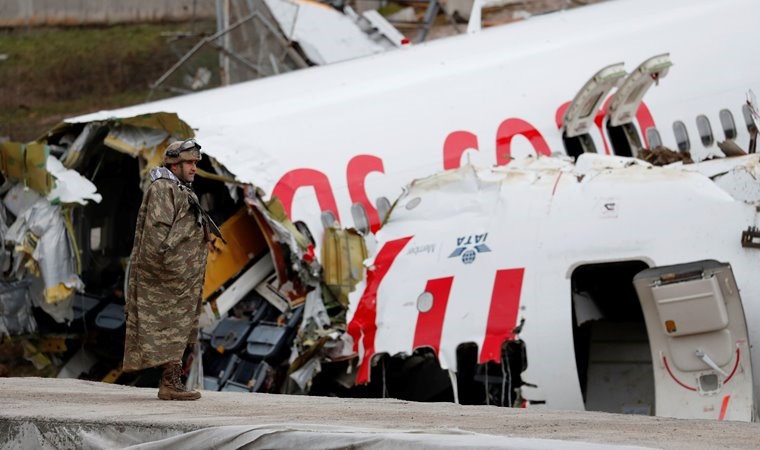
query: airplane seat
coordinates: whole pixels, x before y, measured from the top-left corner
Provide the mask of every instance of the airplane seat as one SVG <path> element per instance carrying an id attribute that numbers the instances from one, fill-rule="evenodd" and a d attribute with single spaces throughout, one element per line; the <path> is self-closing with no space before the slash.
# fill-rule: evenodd
<path id="1" fill-rule="evenodd" d="M 283 326 L 274 322 L 263 321 L 254 327 L 247 339 L 246 343 L 245 354 L 246 358 L 254 361 L 269 360 L 277 358 L 287 346 L 294 336 L 301 322 L 303 315 L 304 308 L 302 305 L 293 311 Z"/>
<path id="2" fill-rule="evenodd" d="M 95 327 L 95 321 L 97 316 L 107 303 L 106 298 L 87 293 L 74 293 L 72 302 L 73 314 L 70 329 L 78 331 L 84 331 L 91 327 Z"/>
<path id="3" fill-rule="evenodd" d="M 224 386 L 240 360 L 241 359 L 232 353 L 227 355 L 215 355 L 203 358 L 204 380 L 203 379 L 204 390 L 215 391 L 219 391 Z"/>
<path id="4" fill-rule="evenodd" d="M 265 385 L 271 368 L 265 361 L 249 361 L 241 359 L 234 355 L 233 358 L 238 360 L 237 365 L 234 370 L 221 386 L 221 391 L 230 392 L 260 392 Z"/>
<path id="5" fill-rule="evenodd" d="M 110 303 L 96 316 L 95 325 L 101 330 L 113 332 L 121 329 L 125 326 L 126 320 L 124 309 L 124 305 L 116 303 Z"/>
<path id="6" fill-rule="evenodd" d="M 234 353 L 240 350 L 243 346 L 248 335 L 253 327 L 253 325 L 250 320 L 230 317 L 221 320 L 213 330 L 210 340 L 210 346 L 220 353 Z"/>

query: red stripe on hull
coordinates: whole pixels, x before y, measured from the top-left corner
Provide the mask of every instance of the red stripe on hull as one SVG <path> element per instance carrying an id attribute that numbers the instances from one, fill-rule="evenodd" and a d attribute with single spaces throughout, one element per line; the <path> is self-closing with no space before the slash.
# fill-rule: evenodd
<path id="1" fill-rule="evenodd" d="M 501 346 L 505 341 L 514 337 L 512 331 L 516 325 L 524 273 L 524 268 L 498 270 L 496 274 L 485 334 L 479 360 L 481 364 L 490 361 L 499 362 L 501 358 Z"/>
<path id="2" fill-rule="evenodd" d="M 415 349 L 422 347 L 430 347 L 434 349 L 437 355 L 439 350 L 442 333 L 442 328 L 453 281 L 453 277 L 447 277 L 427 281 L 425 291 L 433 295 L 433 301 L 432 308 L 426 312 L 420 312 L 418 316 L 415 331 L 413 347 Z"/>
<path id="3" fill-rule="evenodd" d="M 364 351 L 357 375 L 357 383 L 362 384 L 369 382 L 369 369 L 371 359 L 374 354 L 375 337 L 377 329 L 376 321 L 377 311 L 377 290 L 394 261 L 412 237 L 411 236 L 387 242 L 378 253 L 374 265 L 374 269 L 368 270 L 366 286 L 353 317 L 347 328 L 347 332 L 351 335 L 354 341 L 354 350 L 358 351 L 359 341 L 363 343 Z"/>

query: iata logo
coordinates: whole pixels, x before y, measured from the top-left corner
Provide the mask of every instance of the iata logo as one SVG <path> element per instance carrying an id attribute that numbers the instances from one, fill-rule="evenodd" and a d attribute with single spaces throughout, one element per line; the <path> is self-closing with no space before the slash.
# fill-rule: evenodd
<path id="1" fill-rule="evenodd" d="M 478 254 L 491 251 L 489 247 L 485 244 L 488 232 L 483 234 L 463 236 L 457 238 L 457 248 L 448 257 L 452 258 L 461 256 L 461 259 L 464 264 L 472 264 L 475 260 Z"/>

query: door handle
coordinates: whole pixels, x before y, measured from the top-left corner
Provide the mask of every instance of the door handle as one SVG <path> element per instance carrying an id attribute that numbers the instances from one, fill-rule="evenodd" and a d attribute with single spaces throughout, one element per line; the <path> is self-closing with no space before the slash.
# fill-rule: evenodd
<path id="1" fill-rule="evenodd" d="M 726 379 L 729 375 L 719 367 L 706 353 L 703 349 L 696 349 L 695 355 L 699 358 L 706 364 L 714 370 L 719 373 Z"/>

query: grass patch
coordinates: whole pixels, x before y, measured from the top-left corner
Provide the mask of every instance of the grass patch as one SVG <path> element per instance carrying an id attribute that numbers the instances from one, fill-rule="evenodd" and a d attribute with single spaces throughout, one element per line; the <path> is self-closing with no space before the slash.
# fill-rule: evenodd
<path id="1" fill-rule="evenodd" d="M 7 59 L 0 61 L 0 136 L 8 136 L 15 141 L 27 141 L 37 138 L 65 117 L 107 109 L 122 107 L 144 102 L 149 93 L 149 85 L 156 80 L 178 60 L 179 56 L 197 41 L 199 37 L 186 39 L 173 46 L 167 43 L 167 38 L 162 33 L 190 30 L 191 24 L 174 23 L 170 24 L 141 24 L 104 27 L 43 28 L 0 30 L 0 53 L 7 55 Z M 196 31 L 212 32 L 215 25 L 210 22 L 196 23 Z"/>

